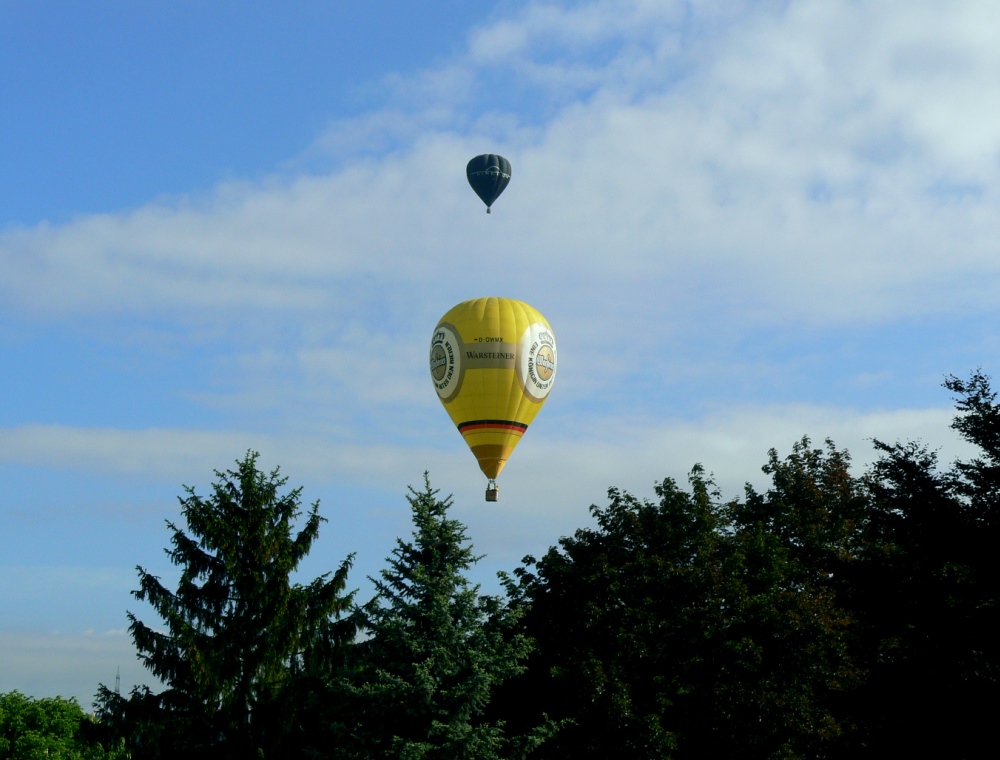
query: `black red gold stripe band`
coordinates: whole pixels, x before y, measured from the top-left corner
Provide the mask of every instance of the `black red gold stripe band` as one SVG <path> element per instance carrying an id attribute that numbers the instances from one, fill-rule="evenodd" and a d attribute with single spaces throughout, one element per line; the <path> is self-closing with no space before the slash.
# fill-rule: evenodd
<path id="1" fill-rule="evenodd" d="M 527 430 L 528 425 L 514 421 L 504 420 L 474 420 L 461 423 L 457 425 L 459 431 L 463 433 L 475 430 L 491 429 L 494 430 L 503 430 L 522 434 Z"/>

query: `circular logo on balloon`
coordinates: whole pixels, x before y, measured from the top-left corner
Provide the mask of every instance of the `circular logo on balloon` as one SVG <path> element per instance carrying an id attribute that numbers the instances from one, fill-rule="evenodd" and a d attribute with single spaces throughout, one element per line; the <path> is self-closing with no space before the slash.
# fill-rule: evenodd
<path id="1" fill-rule="evenodd" d="M 555 361 L 554 346 L 546 345 L 542 345 L 537 351 L 535 359 L 535 371 L 540 381 L 544 382 L 549 381 L 555 372 Z"/>
<path id="2" fill-rule="evenodd" d="M 540 403 L 546 398 L 555 380 L 557 365 L 557 350 L 554 336 L 550 328 L 541 323 L 534 323 L 526 329 L 519 341 L 515 368 L 519 383 L 526 396 L 531 400 Z"/>
<path id="3" fill-rule="evenodd" d="M 447 352 L 441 344 L 431 347 L 430 366 L 432 376 L 435 382 L 439 382 L 445 379 L 450 362 L 447 357 Z"/>
<path id="4" fill-rule="evenodd" d="M 437 393 L 442 400 L 449 400 L 459 388 L 461 376 L 461 359 L 460 348 L 461 344 L 454 329 L 449 325 L 442 324 L 435 329 L 430 346 L 430 371 Z"/>

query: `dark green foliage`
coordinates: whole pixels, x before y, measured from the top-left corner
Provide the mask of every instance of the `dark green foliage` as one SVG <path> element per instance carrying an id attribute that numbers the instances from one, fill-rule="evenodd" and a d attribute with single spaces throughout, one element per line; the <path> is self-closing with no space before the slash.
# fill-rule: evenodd
<path id="1" fill-rule="evenodd" d="M 357 758 L 488 760 L 501 757 L 516 757 L 541 740 L 544 730 L 511 740 L 501 724 L 484 720 L 483 713 L 497 684 L 523 670 L 522 661 L 531 647 L 526 637 L 513 631 L 519 612 L 497 597 L 479 595 L 479 588 L 470 584 L 464 575 L 478 559 L 467 539 L 465 525 L 446 516 L 452 500 L 438 498 L 425 476 L 425 488 L 408 496 L 414 523 L 413 541 L 398 541 L 386 568 L 375 582 L 378 595 L 361 610 L 363 640 L 355 648 L 355 673 L 338 684 L 341 703 L 339 756 Z"/>
<path id="2" fill-rule="evenodd" d="M 165 631 L 146 625 L 129 612 L 131 634 L 142 661 L 167 687 L 160 695 L 140 687 L 126 700 L 103 688 L 98 698 L 104 721 L 127 734 L 142 757 L 176 757 L 178 753 L 219 757 L 279 756 L 294 740 L 297 707 L 288 700 L 303 689 L 302 681 L 333 669 L 341 643 L 353 637 L 353 627 L 337 619 L 351 601 L 344 593 L 350 558 L 335 572 L 324 575 L 305 586 L 291 581 L 291 576 L 316 539 L 322 519 L 314 502 L 297 534 L 292 528 L 300 513 L 300 489 L 279 494 L 287 479 L 279 477 L 277 468 L 268 475 L 256 469 L 257 453 L 249 452 L 234 471 L 218 472 L 211 497 L 203 500 L 190 487 L 181 502 L 188 533 L 168 521 L 173 534 L 168 556 L 183 571 L 175 592 L 140 567 L 140 588 L 133 595 L 150 603 L 162 619 Z"/>
<path id="3" fill-rule="evenodd" d="M 1000 492 L 1000 408 L 987 378 L 977 371 L 968 382 L 951 377 L 945 385 L 959 396 L 955 428 L 981 451 L 980 456 L 939 472 L 934 454 L 917 444 L 876 445 L 883 455 L 867 475 L 853 477 L 848 456 L 831 444 L 815 449 L 803 438 L 783 460 L 772 450 L 764 469 L 772 483 L 764 493 L 748 487 L 744 499 L 721 504 L 697 467 L 686 492 L 669 480 L 657 488 L 658 504 L 612 489 L 608 507 L 592 507 L 597 527 L 578 531 L 520 572 L 529 607 L 524 630 L 538 641 L 527 672 L 502 690 L 495 712 L 516 724 L 545 713 L 575 722 L 541 749 L 545 758 L 842 758 L 924 755 L 963 758 L 979 757 L 990 743 L 993 712 L 1000 699 L 997 633 L 1000 626 L 995 556 Z"/>
<path id="4" fill-rule="evenodd" d="M 542 757 L 665 757 L 677 745 L 678 716 L 696 710 L 701 701 L 683 674 L 700 667 L 711 648 L 704 625 L 707 610 L 717 607 L 719 577 L 717 544 L 720 515 L 708 483 L 697 469 L 692 475 L 693 494 L 685 493 L 669 480 L 657 487 L 658 505 L 611 488 L 607 508 L 591 507 L 598 529 L 581 529 L 552 549 L 530 571 L 521 573 L 532 606 L 527 617 L 527 630 L 538 642 L 539 650 L 530 660 L 531 672 L 504 691 L 505 710 L 528 709 L 533 720 L 545 713 L 574 721 L 543 748 Z"/>
<path id="5" fill-rule="evenodd" d="M 727 511 L 732 521 L 732 533 L 726 541 L 727 604 L 730 608 L 720 649 L 726 653 L 724 670 L 711 676 L 726 687 L 717 697 L 712 739 L 706 737 L 692 749 L 709 747 L 729 757 L 782 758 L 814 758 L 834 756 L 848 748 L 855 737 L 848 696 L 861 679 L 852 638 L 855 621 L 847 602 L 863 546 L 862 528 L 869 505 L 866 482 L 850 475 L 850 457 L 827 440 L 825 449 L 812 448 L 804 437 L 783 461 L 773 449 L 763 470 L 773 482 L 764 494 L 747 487 L 745 500 L 729 503 Z"/>
<path id="6" fill-rule="evenodd" d="M 530 710 L 573 720 L 575 725 L 561 732 L 541 753 L 551 758 L 701 758 L 819 758 L 844 731 L 837 713 L 839 694 L 856 680 L 849 649 L 850 616 L 837 605 L 834 573 L 854 560 L 856 523 L 864 504 L 862 488 L 848 473 L 848 457 L 831 446 L 826 451 L 811 449 L 804 439 L 784 462 L 773 452 L 767 470 L 775 485 L 763 495 L 748 487 L 746 502 L 721 503 L 699 467 L 692 472 L 690 494 L 668 479 L 657 487 L 658 504 L 611 489 L 607 508 L 592 507 L 598 528 L 578 531 L 522 574 L 532 606 L 527 618 L 527 632 L 539 641 L 529 674 L 505 694 L 507 707 L 515 709 L 517 694 L 529 694 Z"/>
<path id="7" fill-rule="evenodd" d="M 865 587 L 859 587 L 859 610 L 865 620 L 865 647 L 870 675 L 857 697 L 857 708 L 865 724 L 867 757 L 883 757 L 890 753 L 971 758 L 984 756 L 982 748 L 992 740 L 992 724 L 1000 696 L 997 632 L 1000 628 L 1000 595 L 995 564 L 1000 486 L 1000 411 L 986 375 L 976 371 L 967 382 L 951 376 L 944 385 L 958 395 L 958 415 L 952 426 L 982 454 L 969 462 L 956 462 L 950 471 L 939 471 L 935 454 L 916 444 L 876 444 L 883 455 L 871 474 L 876 509 L 872 517 Z"/>
<path id="8" fill-rule="evenodd" d="M 1000 702 L 996 553 L 1000 499 L 1000 409 L 987 377 L 978 371 L 968 381 L 950 377 L 944 385 L 958 396 L 954 426 L 981 454 L 942 471 L 933 452 L 918 444 L 874 443 L 881 457 L 864 476 L 852 476 L 847 452 L 801 439 L 783 459 L 772 449 L 763 470 L 771 480 L 763 492 L 747 486 L 744 497 L 724 503 L 699 465 L 692 470 L 687 489 L 665 479 L 651 502 L 611 488 L 607 507 L 591 507 L 595 526 L 580 530 L 506 578 L 507 599 L 483 595 L 465 578 L 476 558 L 462 524 L 447 517 L 451 499 L 440 500 L 428 484 L 408 497 L 415 523 L 411 542 L 399 540 L 376 584 L 377 597 L 342 620 L 347 565 L 305 587 L 291 584 L 289 574 L 314 541 L 320 520 L 315 504 L 295 537 L 299 490 L 278 497 L 283 480 L 257 472 L 252 453 L 202 501 L 190 489 L 182 504 L 192 538 L 174 526 L 170 556 L 184 571 L 176 593 L 140 569 L 139 598 L 148 599 L 166 623 L 162 634 L 131 617 L 133 637 L 148 666 L 169 686 L 161 695 L 139 688 L 127 700 L 102 689 L 102 720 L 111 736 L 128 736 L 137 758 L 182 756 L 413 759 L 572 758 L 728 758 L 752 760 L 918 756 L 979 758 L 992 738 L 993 713 Z"/>
<path id="9" fill-rule="evenodd" d="M 120 740 L 109 744 L 110 749 L 106 750 L 96 738 L 98 727 L 93 718 L 85 714 L 77 702 L 60 698 L 34 699 L 15 691 L 0 695 L 0 760 L 34 760 L 44 758 L 55 760 L 126 760 L 129 756 Z"/>

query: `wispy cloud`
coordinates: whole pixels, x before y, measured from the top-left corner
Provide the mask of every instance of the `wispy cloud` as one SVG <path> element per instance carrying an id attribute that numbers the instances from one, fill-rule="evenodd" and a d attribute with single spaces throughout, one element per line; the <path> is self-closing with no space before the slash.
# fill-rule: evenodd
<path id="1" fill-rule="evenodd" d="M 596 2 L 569 7 L 535 4 L 473 32 L 465 56 L 407 82 L 423 94 L 339 125 L 321 140 L 360 157 L 329 174 L 221 186 L 208 199 L 154 205 L 131 212 L 84 217 L 63 226 L 13 229 L 0 234 L 5 303 L 47 313 L 155 313 L 173 321 L 193 311 L 223 320 L 256 308 L 329 321 L 390 299 L 405 319 L 424 314 L 430 291 L 446 301 L 470 290 L 522 291 L 579 320 L 578 290 L 602 294 L 611 319 L 620 301 L 642 305 L 638 315 L 695 314 L 708 298 L 752 322 L 892 320 L 907 315 L 992 310 L 1000 260 L 995 256 L 1000 98 L 991 80 L 1000 61 L 989 4 L 915 4 L 900 14 L 879 3 L 761 5 L 759 10 L 733 3 L 728 26 L 706 5 Z M 583 65 L 589 81 L 568 86 L 576 95 L 534 127 L 518 126 L 523 117 L 494 102 L 501 146 L 516 157 L 514 182 L 487 228 L 463 182 L 461 166 L 483 143 L 471 118 L 458 134 L 453 113 L 469 112 L 470 85 L 504 70 L 516 85 L 545 99 L 553 80 L 530 72 L 563 70 L 568 82 Z M 361 147 L 388 128 L 396 148 L 369 158 Z M 559 281 L 570 270 L 575 288 L 541 287 Z M 686 283 L 662 303 L 663 286 Z"/>
<path id="2" fill-rule="evenodd" d="M 449 430 L 423 438 L 440 411 L 422 386 L 427 330 L 452 303 L 489 292 L 516 296 L 540 306 L 555 326 L 564 353 L 560 387 L 574 414 L 603 419 L 645 411 L 651 430 L 677 430 L 662 401 L 680 378 L 755 376 L 765 389 L 796 356 L 757 356 L 762 334 L 790 337 L 800 349 L 812 334 L 996 313 L 1000 219 L 995 212 L 1000 150 L 1000 100 L 992 80 L 1000 61 L 1000 13 L 990 3 L 912 3 L 904 11 L 879 3 L 666 3 L 636 2 L 528 3 L 471 31 L 464 50 L 433 68 L 393 78 L 384 107 L 332 126 L 312 151 L 336 153 L 337 167 L 320 174 L 278 174 L 260 182 L 226 183 L 207 196 L 0 232 L 0 299 L 12 320 L 106 320 L 109 341 L 143 321 L 181 327 L 181 342 L 216 326 L 215 371 L 225 381 L 187 394 L 198 404 L 249 416 L 243 432 L 157 428 L 130 430 L 27 424 L 0 433 L 0 449 L 9 462 L 60 462 L 121 472 L 155 472 L 169 478 L 253 446 L 338 464 L 325 472 L 355 472 L 352 461 L 383 445 L 385 461 L 412 463 L 439 449 Z M 489 218 L 466 186 L 461 167 L 487 143 L 514 158 L 514 181 Z M 915 357 L 935 338 L 913 332 Z M 271 405 L 280 424 L 265 424 L 258 410 Z M 743 405 L 772 402 L 762 391 L 740 400 Z M 843 370 L 848 375 L 883 371 L 859 365 Z M 640 380 L 645 399 L 621 389 Z"/>
<path id="3" fill-rule="evenodd" d="M 504 473 L 516 495 L 510 508 L 532 510 L 535 497 L 574 509 L 614 485 L 642 491 L 658 477 L 682 478 L 696 462 L 713 471 L 729 496 L 740 494 L 744 482 L 764 483 L 760 471 L 769 448 L 787 449 L 805 434 L 820 445 L 826 436 L 854 453 L 859 470 L 874 457 L 870 440 L 921 440 L 942 451 L 942 462 L 972 453 L 950 429 L 951 409 L 898 409 L 863 413 L 834 406 L 797 405 L 737 406 L 692 420 L 668 419 L 630 419 L 598 413 L 584 421 L 565 425 L 558 419 L 533 427 Z M 0 461 L 106 474 L 137 474 L 178 483 L 206 477 L 205 461 L 223 467 L 250 448 L 264 452 L 262 467 L 292 461 L 298 476 L 321 482 L 340 478 L 401 492 L 428 467 L 447 482 L 465 482 L 478 491 L 474 464 L 459 435 L 435 436 L 435 446 L 403 445 L 391 442 L 364 444 L 326 438 L 175 429 L 130 431 L 43 425 L 0 430 Z"/>
<path id="4" fill-rule="evenodd" d="M 50 632 L 0 630 L 0 648 L 4 653 L 4 666 L 0 671 L 0 693 L 16 689 L 28 694 L 49 697 L 58 695 L 67 698 L 76 698 L 83 708 L 89 712 L 99 683 L 114 689 L 116 676 L 120 673 L 122 693 L 126 693 L 138 683 L 154 684 L 155 680 L 137 661 L 131 639 L 124 631 L 92 632 Z"/>

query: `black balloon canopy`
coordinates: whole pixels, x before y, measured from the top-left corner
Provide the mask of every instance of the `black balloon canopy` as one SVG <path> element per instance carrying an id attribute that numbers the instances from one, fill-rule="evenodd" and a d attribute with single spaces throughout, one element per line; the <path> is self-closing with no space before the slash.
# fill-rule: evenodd
<path id="1" fill-rule="evenodd" d="M 511 175 L 511 166 L 507 159 L 495 154 L 482 154 L 470 160 L 467 166 L 467 178 L 472 188 L 487 206 L 487 213 L 490 213 L 490 208 L 509 183 Z"/>

